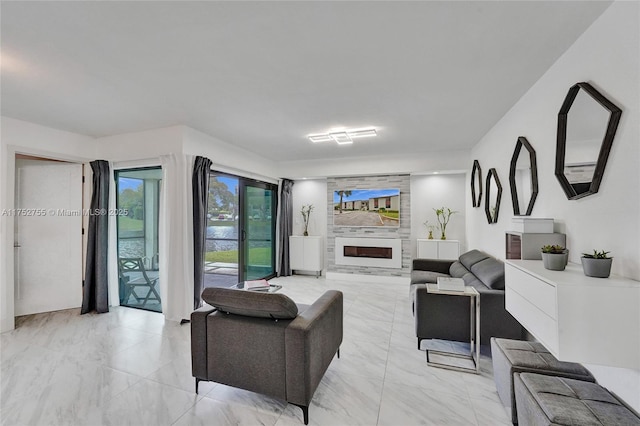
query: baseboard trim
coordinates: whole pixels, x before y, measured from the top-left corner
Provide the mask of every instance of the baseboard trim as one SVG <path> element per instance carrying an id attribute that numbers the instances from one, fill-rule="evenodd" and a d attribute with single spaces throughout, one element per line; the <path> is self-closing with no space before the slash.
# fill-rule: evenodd
<path id="1" fill-rule="evenodd" d="M 326 272 L 326 279 L 329 280 L 356 281 L 368 281 L 374 283 L 390 284 L 407 285 L 410 283 L 410 277 L 386 276 L 373 275 L 357 274 L 343 273 L 331 272 Z"/>

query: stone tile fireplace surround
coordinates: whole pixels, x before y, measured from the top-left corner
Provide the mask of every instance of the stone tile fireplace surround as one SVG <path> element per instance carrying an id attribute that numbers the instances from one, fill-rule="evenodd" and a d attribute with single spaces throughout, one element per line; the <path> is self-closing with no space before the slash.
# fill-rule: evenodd
<path id="1" fill-rule="evenodd" d="M 398 269 L 402 269 L 402 240 L 395 238 L 349 238 L 335 237 L 335 265 L 362 266 L 377 268 L 381 267 Z"/>
<path id="2" fill-rule="evenodd" d="M 348 274 L 382 277 L 400 277 L 409 279 L 411 260 L 410 228 L 411 222 L 411 209 L 410 176 L 406 175 L 393 175 L 327 178 L 327 274 L 343 275 Z M 350 227 L 334 226 L 333 219 L 333 191 L 353 189 L 384 189 L 397 187 L 400 191 L 400 224 L 399 228 L 369 227 Z M 343 241 L 361 242 L 361 244 L 348 244 L 349 246 L 372 247 L 384 247 L 385 245 L 373 244 L 377 241 L 394 245 L 395 251 L 394 259 L 374 258 L 370 256 L 352 256 L 345 262 L 343 244 L 338 247 L 337 242 Z"/>

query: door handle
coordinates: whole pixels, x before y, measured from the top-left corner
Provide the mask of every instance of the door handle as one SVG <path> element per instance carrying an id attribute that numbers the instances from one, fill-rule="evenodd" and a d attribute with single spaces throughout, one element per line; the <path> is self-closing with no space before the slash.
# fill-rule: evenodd
<path id="1" fill-rule="evenodd" d="M 247 231 L 243 230 L 241 232 L 241 241 L 243 241 L 243 243 L 246 239 L 246 232 Z"/>

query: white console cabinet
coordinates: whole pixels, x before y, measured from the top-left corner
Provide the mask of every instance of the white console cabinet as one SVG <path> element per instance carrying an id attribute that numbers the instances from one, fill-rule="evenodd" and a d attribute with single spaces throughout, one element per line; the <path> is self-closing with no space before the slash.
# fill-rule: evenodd
<path id="1" fill-rule="evenodd" d="M 417 258 L 436 259 L 454 260 L 459 258 L 459 241 L 455 240 L 424 239 L 417 239 Z"/>
<path id="2" fill-rule="evenodd" d="M 581 265 L 570 263 L 564 271 L 553 271 L 545 269 L 541 260 L 507 260 L 505 264 L 506 308 L 532 335 L 560 360 L 635 369 L 640 370 L 640 282 L 612 275 L 608 279 L 585 277 Z"/>
<path id="3" fill-rule="evenodd" d="M 316 276 L 320 275 L 324 265 L 323 237 L 318 236 L 289 236 L 290 264 L 292 270 L 312 271 L 316 272 Z"/>

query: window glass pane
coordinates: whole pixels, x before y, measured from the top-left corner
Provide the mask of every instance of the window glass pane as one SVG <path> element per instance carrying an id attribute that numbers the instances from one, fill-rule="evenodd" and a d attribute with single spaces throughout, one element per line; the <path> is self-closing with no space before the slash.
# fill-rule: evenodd
<path id="1" fill-rule="evenodd" d="M 256 279 L 270 276 L 275 272 L 273 259 L 274 249 L 274 221 L 273 214 L 274 210 L 275 194 L 274 190 L 262 187 L 246 186 L 245 204 L 249 213 L 246 222 L 247 239 L 245 247 L 247 251 L 246 256 L 246 263 L 245 267 L 246 279 Z"/>
<path id="2" fill-rule="evenodd" d="M 119 287 L 120 305 L 162 312 L 161 299 L 159 292 L 159 201 L 162 175 L 161 168 L 143 168 L 139 169 L 121 170 L 116 172 L 116 204 L 119 210 L 127 213 L 117 216 L 117 235 Z"/>
<path id="3" fill-rule="evenodd" d="M 239 179 L 235 177 L 213 173 L 211 173 L 209 183 L 209 190 L 207 208 L 207 223 L 205 244 L 204 287 L 229 287 L 238 283 L 239 243 L 239 208 L 238 193 Z"/>

